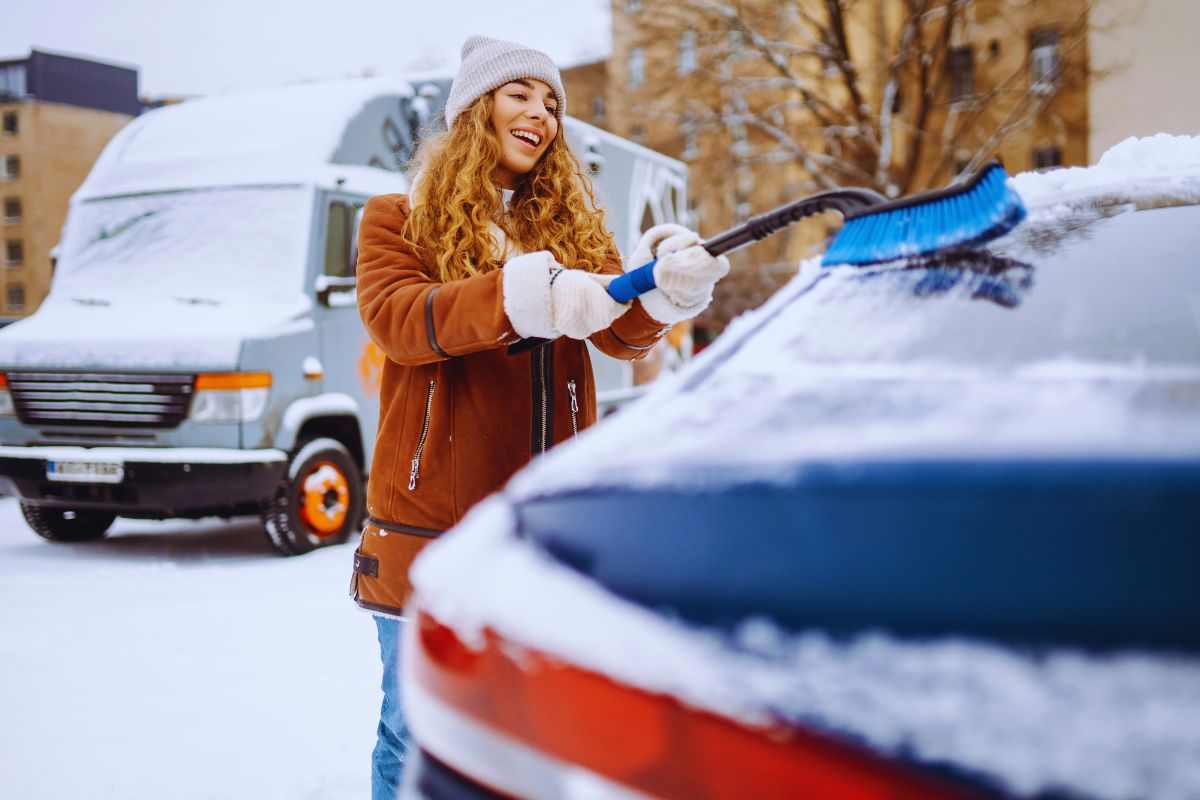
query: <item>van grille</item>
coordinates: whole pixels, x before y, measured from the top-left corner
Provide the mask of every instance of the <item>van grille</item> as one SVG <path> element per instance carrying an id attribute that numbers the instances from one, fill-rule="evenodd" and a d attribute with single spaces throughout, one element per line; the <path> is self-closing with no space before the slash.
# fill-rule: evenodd
<path id="1" fill-rule="evenodd" d="M 187 416 L 193 391 L 194 375 L 31 372 L 7 372 L 8 382 L 18 417 L 25 424 L 41 426 L 69 426 L 175 428 Z"/>

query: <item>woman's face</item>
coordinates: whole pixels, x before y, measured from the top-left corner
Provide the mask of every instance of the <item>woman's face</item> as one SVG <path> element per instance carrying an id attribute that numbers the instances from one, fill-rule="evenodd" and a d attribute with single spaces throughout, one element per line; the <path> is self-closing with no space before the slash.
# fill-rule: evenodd
<path id="1" fill-rule="evenodd" d="M 501 146 L 500 162 L 495 173 L 496 182 L 505 188 L 514 188 L 516 179 L 532 170 L 558 133 L 559 124 L 555 112 L 557 101 L 550 86 L 542 81 L 530 78 L 511 81 L 493 92 L 492 125 Z"/>

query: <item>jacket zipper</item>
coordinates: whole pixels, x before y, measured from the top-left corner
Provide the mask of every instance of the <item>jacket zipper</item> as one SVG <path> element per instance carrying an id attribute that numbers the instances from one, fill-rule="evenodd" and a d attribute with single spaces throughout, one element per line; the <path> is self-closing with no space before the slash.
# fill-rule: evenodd
<path id="1" fill-rule="evenodd" d="M 546 387 L 545 362 L 545 354 L 546 348 L 544 345 L 540 350 L 541 374 L 541 432 L 540 449 L 543 453 L 547 450 L 548 402 Z"/>
<path id="2" fill-rule="evenodd" d="M 573 437 L 578 437 L 578 416 L 579 408 L 576 390 L 576 382 L 573 378 L 567 381 L 567 386 L 570 398 L 570 409 Z"/>
<path id="3" fill-rule="evenodd" d="M 428 386 L 423 423 L 418 442 L 411 461 L 408 488 L 411 491 L 415 490 L 420 470 L 420 464 L 430 425 L 433 398 L 437 380 L 430 380 Z"/>
<path id="4" fill-rule="evenodd" d="M 552 346 L 548 344 L 541 346 L 530 352 L 531 364 L 532 407 L 531 412 L 531 455 L 535 456 L 547 450 L 553 440 L 553 420 L 551 415 L 554 403 L 552 370 L 553 362 L 547 360 L 553 358 Z"/>

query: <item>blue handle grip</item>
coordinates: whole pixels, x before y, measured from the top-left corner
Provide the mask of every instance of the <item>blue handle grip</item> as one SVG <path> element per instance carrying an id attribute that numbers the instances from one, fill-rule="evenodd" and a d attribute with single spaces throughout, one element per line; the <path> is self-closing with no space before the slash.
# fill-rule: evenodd
<path id="1" fill-rule="evenodd" d="M 653 270 L 656 263 L 656 259 L 615 279 L 608 284 L 607 291 L 614 300 L 622 304 L 630 302 L 637 297 L 656 288 Z"/>

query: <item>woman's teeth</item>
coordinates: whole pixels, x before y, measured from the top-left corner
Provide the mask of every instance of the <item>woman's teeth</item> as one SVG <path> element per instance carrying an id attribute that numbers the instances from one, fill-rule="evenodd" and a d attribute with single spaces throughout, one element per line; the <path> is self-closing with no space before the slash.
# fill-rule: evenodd
<path id="1" fill-rule="evenodd" d="M 513 131 L 513 136 L 529 146 L 536 148 L 540 143 L 540 137 L 538 137 L 534 134 L 523 131 Z"/>

